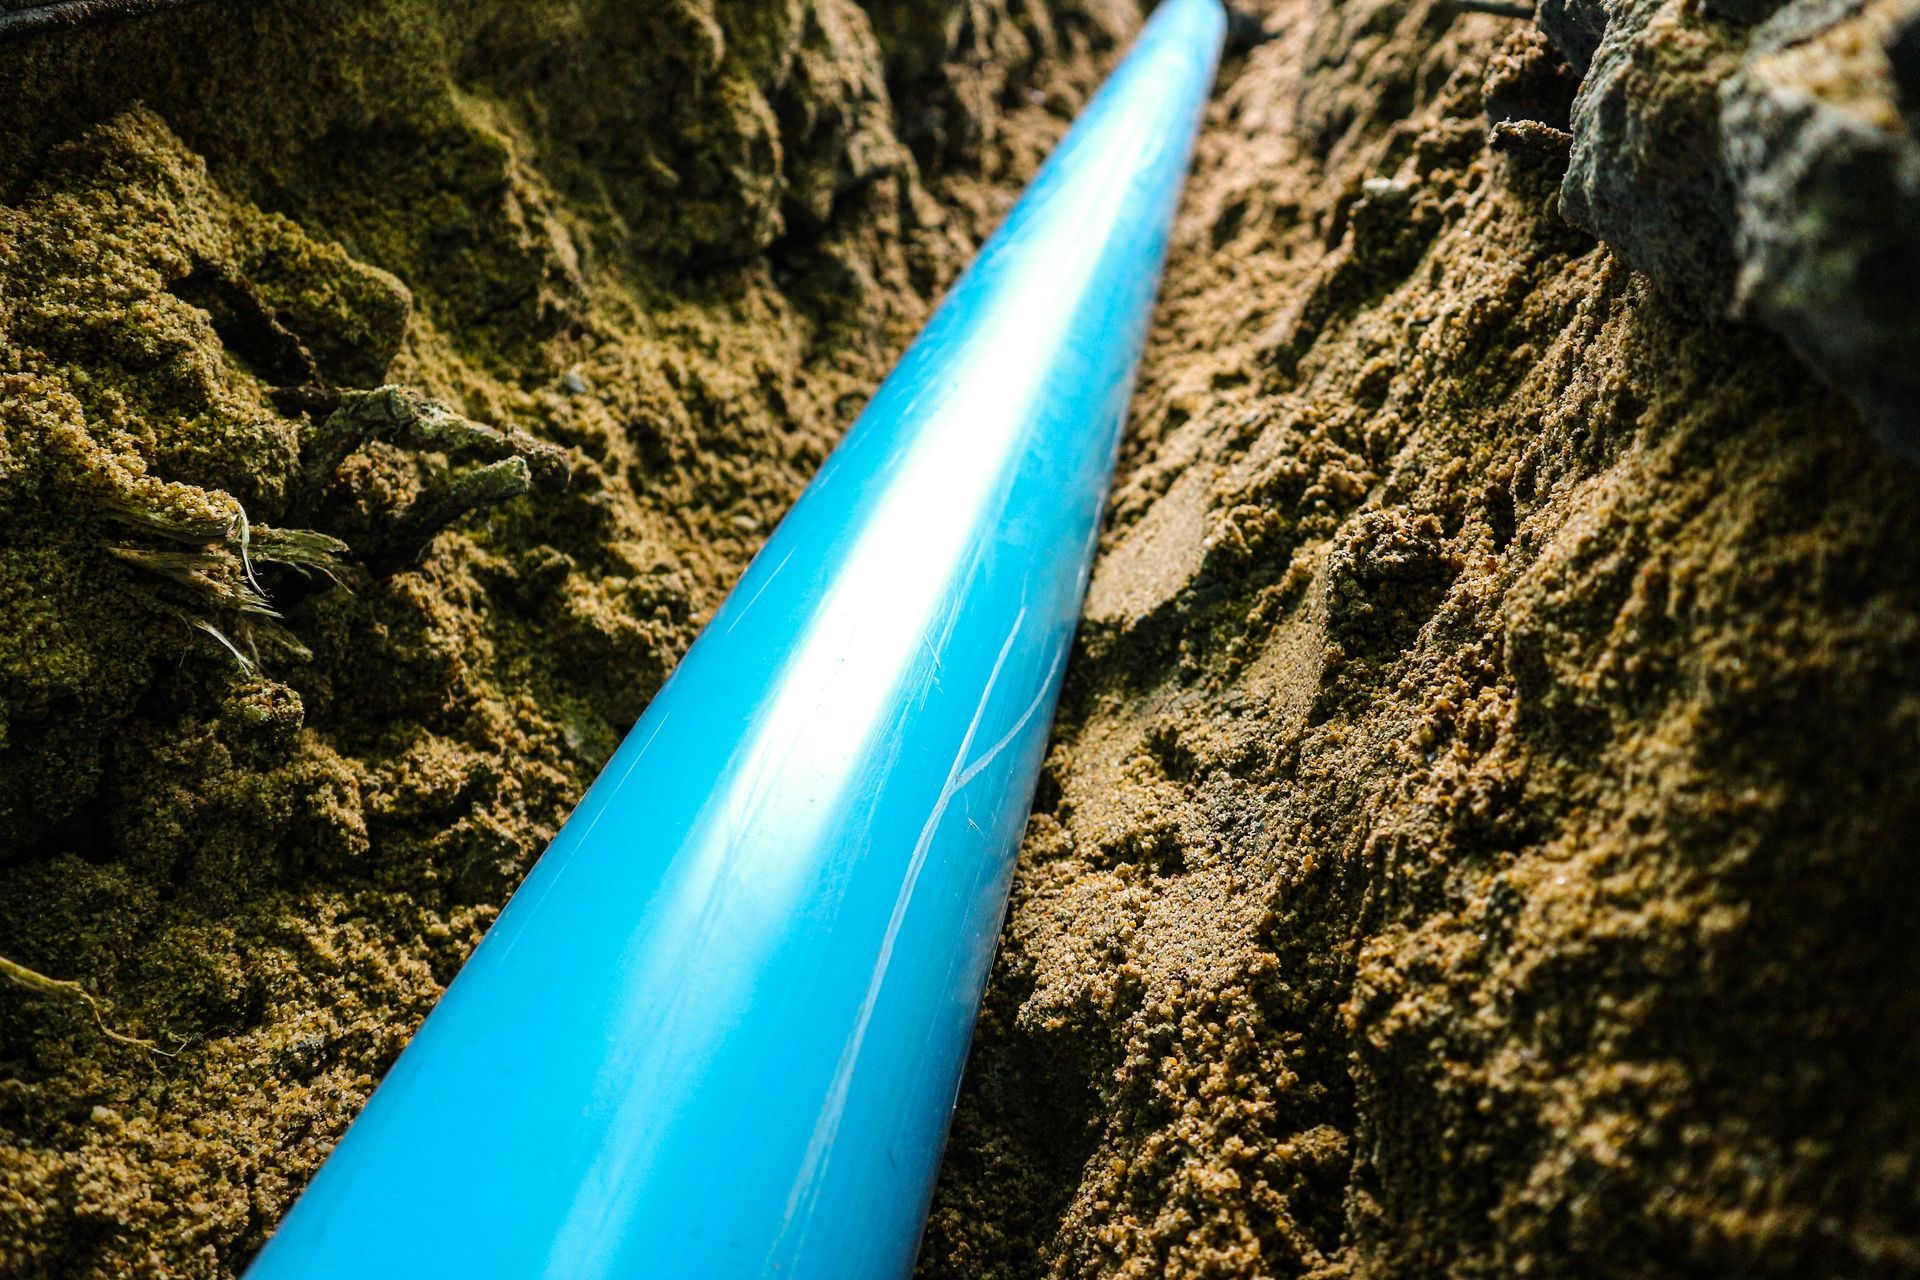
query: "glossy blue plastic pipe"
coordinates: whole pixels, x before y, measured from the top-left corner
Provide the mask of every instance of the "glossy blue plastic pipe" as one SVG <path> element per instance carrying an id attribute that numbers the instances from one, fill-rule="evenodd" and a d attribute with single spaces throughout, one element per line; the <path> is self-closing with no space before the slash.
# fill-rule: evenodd
<path id="1" fill-rule="evenodd" d="M 389 1277 L 897 1279 L 912 1267 L 1087 576 L 1115 454 L 1194 137 L 1209 93 L 1225 23 L 1219 0 L 1168 0 L 699 637 L 254 1265 L 252 1280 Z"/>

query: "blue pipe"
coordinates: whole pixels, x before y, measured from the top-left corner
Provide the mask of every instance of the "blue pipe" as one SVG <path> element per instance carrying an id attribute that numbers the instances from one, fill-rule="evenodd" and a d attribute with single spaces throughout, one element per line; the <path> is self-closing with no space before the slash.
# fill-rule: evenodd
<path id="1" fill-rule="evenodd" d="M 912 1267 L 1093 554 L 1111 471 L 1191 149 L 1211 86 L 1226 21 L 1219 0 L 1168 0 L 740 580 L 254 1264 L 251 1280 L 396 1276 L 900 1278 Z"/>

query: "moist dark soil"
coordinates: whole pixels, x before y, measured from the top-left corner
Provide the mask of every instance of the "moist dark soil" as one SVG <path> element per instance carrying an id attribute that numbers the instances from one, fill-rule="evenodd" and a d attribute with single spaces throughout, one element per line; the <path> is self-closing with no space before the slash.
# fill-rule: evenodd
<path id="1" fill-rule="evenodd" d="M 257 1249 L 740 570 L 1089 91 L 1137 13 L 1099 0 L 1031 12 L 975 3 L 930 20 L 920 5 L 772 0 L 209 3 L 175 13 L 0 43 L 0 956 L 25 970 L 0 974 L 0 1273 L 9 1277 L 232 1276 Z"/>

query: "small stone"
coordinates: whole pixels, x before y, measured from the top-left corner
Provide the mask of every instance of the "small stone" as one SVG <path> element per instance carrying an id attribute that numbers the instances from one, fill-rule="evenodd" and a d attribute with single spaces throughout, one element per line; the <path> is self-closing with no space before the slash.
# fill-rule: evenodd
<path id="1" fill-rule="evenodd" d="M 1362 190 L 1365 196 L 1374 199 L 1395 202 L 1405 201 L 1412 193 L 1412 184 L 1404 178 L 1374 177 L 1365 180 L 1362 184 Z"/>

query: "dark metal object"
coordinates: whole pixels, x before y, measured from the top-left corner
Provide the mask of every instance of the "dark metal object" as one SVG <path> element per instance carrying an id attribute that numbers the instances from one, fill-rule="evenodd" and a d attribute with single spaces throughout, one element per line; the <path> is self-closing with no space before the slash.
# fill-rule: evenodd
<path id="1" fill-rule="evenodd" d="M 62 2 L 0 13 L 0 40 L 53 30 L 78 28 L 99 22 L 112 21 L 180 8 L 199 3 L 204 0 L 62 0 Z"/>
<path id="2" fill-rule="evenodd" d="M 1228 4 L 1228 22 L 1225 49 L 1230 55 L 1243 56 L 1256 48 L 1277 38 L 1278 32 L 1267 29 L 1261 16 L 1237 5 Z"/>
<path id="3" fill-rule="evenodd" d="M 1531 20 L 1535 15 L 1535 6 L 1525 3 L 1517 3 L 1512 0 L 1451 0 L 1455 8 L 1464 11 L 1481 13 L 1520 20 Z"/>

